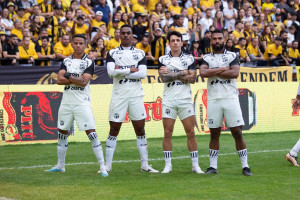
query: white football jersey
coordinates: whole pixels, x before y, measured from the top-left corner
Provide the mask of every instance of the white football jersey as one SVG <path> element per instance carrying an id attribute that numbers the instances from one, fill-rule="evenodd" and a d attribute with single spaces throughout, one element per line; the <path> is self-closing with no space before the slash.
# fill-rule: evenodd
<path id="1" fill-rule="evenodd" d="M 90 88 L 90 82 L 84 87 L 75 84 L 65 85 L 63 96 L 61 104 L 83 105 L 90 105 L 91 103 Z M 83 59 L 74 59 L 73 55 L 64 59 L 61 65 L 61 70 L 65 70 L 68 72 L 73 76 L 78 77 L 86 73 L 93 75 L 95 68 L 94 61 L 91 59 L 85 54 L 82 58 Z"/>
<path id="2" fill-rule="evenodd" d="M 196 70 L 195 62 L 194 61 L 194 57 L 191 55 L 186 54 L 182 52 L 179 57 L 173 57 L 169 51 L 169 54 L 159 57 L 159 67 L 164 66 L 168 68 L 170 70 L 176 73 L 185 70 Z M 191 98 L 192 96 L 191 88 L 190 87 L 190 83 L 184 83 L 179 80 L 173 80 L 175 81 L 163 83 L 165 84 L 164 85 L 163 100 L 166 101 L 170 100 L 177 99 Z"/>
<path id="3" fill-rule="evenodd" d="M 208 100 L 212 99 L 227 98 L 238 98 L 238 94 L 239 94 L 237 86 L 236 79 L 223 79 L 217 76 L 214 76 L 207 79 L 207 88 Z M 204 55 L 202 64 L 208 65 L 210 69 L 225 67 L 227 67 L 235 65 L 239 65 L 239 59 L 236 53 L 228 51 L 227 52 L 226 48 L 222 54 L 215 54 L 213 53 Z"/>
<path id="4" fill-rule="evenodd" d="M 138 68 L 139 65 L 146 65 L 146 57 L 144 51 L 136 48 L 132 46 L 131 48 L 127 49 L 125 49 L 121 46 L 111 50 L 107 53 L 107 63 L 111 62 L 115 63 L 115 65 L 119 67 L 119 69 Z M 113 78 L 113 87 L 112 98 L 124 98 L 131 97 L 144 96 L 144 93 L 140 79 L 129 79 L 124 77 L 126 76 L 119 76 Z"/>

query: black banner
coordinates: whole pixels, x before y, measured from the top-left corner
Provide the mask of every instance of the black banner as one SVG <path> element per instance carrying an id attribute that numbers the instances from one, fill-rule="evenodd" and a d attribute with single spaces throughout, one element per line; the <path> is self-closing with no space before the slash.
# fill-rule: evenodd
<path id="1" fill-rule="evenodd" d="M 1 66 L 0 69 L 0 85 L 21 84 L 42 84 L 47 85 L 52 84 L 56 84 L 57 80 L 57 74 L 60 69 L 60 67 L 48 66 L 49 67 L 43 66 L 26 67 L 14 66 Z M 108 76 L 106 67 L 100 66 L 96 66 L 95 69 L 95 73 L 91 81 L 91 84 L 110 84 L 114 81 Z"/>

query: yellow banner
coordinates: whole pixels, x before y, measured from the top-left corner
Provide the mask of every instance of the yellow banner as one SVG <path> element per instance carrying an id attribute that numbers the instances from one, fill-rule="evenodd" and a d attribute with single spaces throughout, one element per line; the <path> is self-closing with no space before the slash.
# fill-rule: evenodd
<path id="1" fill-rule="evenodd" d="M 296 71 L 297 81 L 298 83 L 300 80 L 300 66 L 295 66 Z"/>
<path id="2" fill-rule="evenodd" d="M 240 74 L 237 80 L 239 82 L 292 82 L 292 74 L 293 68 L 291 67 L 277 67 L 261 68 L 257 68 L 241 67 L 240 70 Z M 161 83 L 161 81 L 157 69 L 148 69 L 147 73 L 147 77 L 143 80 L 142 79 L 142 83 Z M 200 77 L 200 73 L 198 69 L 197 72 L 197 76 L 196 81 L 197 83 L 206 82 L 206 79 Z"/>
<path id="3" fill-rule="evenodd" d="M 298 83 L 294 82 L 278 83 L 280 82 L 264 83 L 251 83 L 238 83 L 240 101 L 245 123 L 244 131 L 249 133 L 266 132 L 294 131 L 300 129 L 300 122 L 299 111 L 293 112 L 291 107 L 297 91 Z M 143 87 L 145 92 L 144 101 L 145 108 L 147 113 L 145 130 L 148 138 L 154 138 L 163 137 L 163 133 L 161 101 L 163 90 L 163 84 L 158 83 L 152 84 L 144 84 Z M 91 91 L 93 111 L 95 117 L 96 129 L 101 141 L 105 141 L 109 132 L 109 126 L 108 117 L 111 94 L 113 84 L 106 85 L 101 84 L 97 85 L 91 85 Z M 206 83 L 197 83 L 192 85 L 192 92 L 196 117 L 196 126 L 195 128 L 196 134 L 208 134 L 209 132 L 206 121 Z M 5 86 L 1 85 L 0 88 L 2 92 L 35 92 L 40 91 L 49 93 L 54 91 L 63 92 L 63 86 L 55 85 L 51 86 L 45 85 L 44 86 L 38 85 L 13 85 Z M 137 138 L 136 137 L 131 123 L 127 117 L 122 126 L 118 139 L 125 140 Z M 12 139 L 11 132 L 3 132 L 12 126 L 8 127 L 5 112 L 2 115 L 3 118 L 0 124 L 0 130 L 1 134 L 0 145 L 11 143 L 11 144 L 22 143 L 22 141 L 18 142 L 11 142 L 2 139 Z M 79 131 L 75 124 L 75 134 L 69 137 L 69 141 L 89 141 L 84 132 Z M 186 135 L 179 119 L 177 119 L 174 129 L 174 136 Z M 56 140 L 38 141 L 33 140 L 37 130 L 32 130 L 32 142 L 56 142 Z M 16 123 L 26 116 L 24 111 L 21 116 L 16 115 Z M 34 118 L 24 126 L 33 123 L 40 123 Z M 223 124 L 222 130 L 225 132 L 229 130 Z"/>

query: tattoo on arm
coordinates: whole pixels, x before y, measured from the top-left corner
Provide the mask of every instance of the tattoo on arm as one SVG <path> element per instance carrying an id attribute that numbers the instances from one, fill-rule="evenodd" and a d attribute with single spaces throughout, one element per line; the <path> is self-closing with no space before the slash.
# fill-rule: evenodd
<path id="1" fill-rule="evenodd" d="M 169 82 L 180 79 L 180 76 L 181 78 L 184 74 L 184 72 L 182 71 L 174 73 L 175 72 L 170 71 L 169 70 L 167 74 L 165 74 L 159 73 L 161 78 L 163 82 Z"/>

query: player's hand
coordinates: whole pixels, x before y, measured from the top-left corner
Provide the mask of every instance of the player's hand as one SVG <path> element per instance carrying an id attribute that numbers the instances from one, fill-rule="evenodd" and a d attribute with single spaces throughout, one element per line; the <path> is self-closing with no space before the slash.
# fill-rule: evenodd
<path id="1" fill-rule="evenodd" d="M 189 71 L 187 70 L 183 70 L 184 74 L 185 75 L 189 75 Z"/>
<path id="2" fill-rule="evenodd" d="M 138 68 L 132 67 L 134 68 L 130 68 L 130 73 L 138 72 L 140 70 Z"/>
<path id="3" fill-rule="evenodd" d="M 296 110 L 300 105 L 300 95 L 297 95 L 295 101 L 294 101 L 292 106 L 293 110 Z"/>
<path id="4" fill-rule="evenodd" d="M 120 68 L 116 65 L 115 64 L 115 69 L 119 69 Z"/>
<path id="5" fill-rule="evenodd" d="M 162 66 L 161 68 L 160 66 L 159 72 L 162 74 L 167 74 L 168 72 L 168 68 L 164 66 Z"/>
<path id="6" fill-rule="evenodd" d="M 188 77 L 187 79 L 186 75 L 184 75 L 180 77 L 179 80 L 184 83 L 187 83 L 188 81 Z"/>

